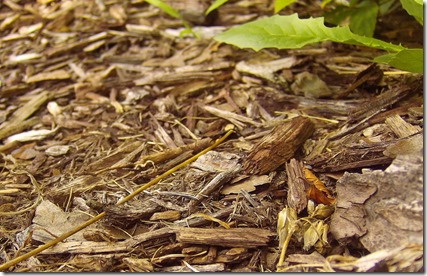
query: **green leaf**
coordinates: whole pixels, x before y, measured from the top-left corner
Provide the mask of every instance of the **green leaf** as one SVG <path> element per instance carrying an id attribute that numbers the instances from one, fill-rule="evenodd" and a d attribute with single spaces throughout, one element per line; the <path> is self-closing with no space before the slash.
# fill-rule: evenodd
<path id="1" fill-rule="evenodd" d="M 353 6 L 339 6 L 329 12 L 325 12 L 325 21 L 337 25 L 344 26 L 348 25 L 350 29 L 353 33 L 369 37 L 373 36 L 377 20 L 377 16 L 379 8 L 377 4 L 374 1 L 369 0 L 358 3 Z"/>
<path id="2" fill-rule="evenodd" d="M 297 0 L 275 0 L 274 5 L 274 13 L 277 13 L 289 5 L 295 2 Z"/>
<path id="3" fill-rule="evenodd" d="M 357 34 L 369 37 L 373 36 L 376 24 L 378 11 L 378 5 L 373 1 L 364 1 L 355 7 L 350 15 L 350 22 L 349 26 L 351 31 Z"/>
<path id="4" fill-rule="evenodd" d="M 391 12 L 395 9 L 396 6 L 400 4 L 397 0 L 382 0 L 384 1 L 379 1 L 378 6 L 379 4 L 379 13 L 382 17 L 383 16 Z"/>
<path id="5" fill-rule="evenodd" d="M 394 67 L 401 70 L 417 73 L 423 74 L 423 49 L 404 49 L 396 53 L 384 55 L 378 57 L 374 59 L 375 62 L 380 63 L 384 63 Z"/>
<path id="6" fill-rule="evenodd" d="M 160 0 L 146 0 L 144 1 L 160 9 L 169 15 L 173 17 L 178 19 L 182 19 L 182 17 L 179 12 L 178 12 L 173 8 L 167 4 Z"/>
<path id="7" fill-rule="evenodd" d="M 242 25 L 233 27 L 226 31 L 214 37 L 218 41 L 234 45 L 241 48 L 250 48 L 256 51 L 265 48 L 292 49 L 299 48 L 312 43 L 327 41 L 356 45 L 361 45 L 369 47 L 393 52 L 397 52 L 406 48 L 396 45 L 372 38 L 362 36 L 352 33 L 348 27 L 336 27 L 330 28 L 325 26 L 323 17 L 304 19 L 300 19 L 297 14 L 284 16 L 276 15 L 247 23 Z"/>
<path id="8" fill-rule="evenodd" d="M 227 0 L 216 0 L 215 2 L 211 4 L 207 10 L 206 9 L 205 15 L 207 15 L 214 10 L 219 8 L 221 6 L 227 2 L 229 1 Z"/>
<path id="9" fill-rule="evenodd" d="M 423 25 L 423 1 L 421 0 L 400 0 L 401 3 L 403 8 L 412 16 L 422 25 Z"/>
<path id="10" fill-rule="evenodd" d="M 345 6 L 338 6 L 332 10 L 324 13 L 324 20 L 328 23 L 330 23 L 339 26 L 344 26 L 349 25 L 350 17 L 352 12 L 350 8 Z"/>
<path id="11" fill-rule="evenodd" d="M 186 30 L 182 32 L 181 32 L 180 36 L 185 34 L 186 33 L 190 33 L 194 35 L 195 37 L 199 36 L 195 33 L 194 33 L 190 26 L 183 18 L 180 13 L 173 8 L 167 4 L 160 0 L 144 0 L 148 3 L 160 9 L 169 15 L 177 19 L 181 19 L 182 23 Z"/>
<path id="12" fill-rule="evenodd" d="M 326 7 L 328 4 L 332 2 L 332 0 L 322 0 L 321 7 L 322 9 Z"/>

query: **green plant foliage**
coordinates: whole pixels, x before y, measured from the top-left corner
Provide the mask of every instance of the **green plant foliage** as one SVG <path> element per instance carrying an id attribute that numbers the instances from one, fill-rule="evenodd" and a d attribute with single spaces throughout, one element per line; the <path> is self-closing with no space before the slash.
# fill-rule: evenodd
<path id="1" fill-rule="evenodd" d="M 329 28 L 324 25 L 324 20 L 322 17 L 305 19 L 300 19 L 297 14 L 285 16 L 275 15 L 274 16 L 254 21 L 238 26 L 233 27 L 215 37 L 217 41 L 223 42 L 234 45 L 241 48 L 250 48 L 256 51 L 265 48 L 291 49 L 300 48 L 308 44 L 327 41 L 356 45 L 361 45 L 369 47 L 393 52 L 397 52 L 405 48 L 401 46 L 389 43 L 376 39 L 362 36 L 352 33 L 348 27 L 337 27 Z"/>
<path id="2" fill-rule="evenodd" d="M 148 3 L 160 9 L 172 17 L 176 18 L 181 20 L 183 25 L 185 28 L 185 30 L 181 31 L 180 35 L 181 37 L 186 34 L 191 34 L 196 37 L 200 36 L 194 32 L 193 31 L 190 26 L 183 18 L 180 13 L 173 8 L 167 4 L 160 0 L 144 0 Z"/>
<path id="3" fill-rule="evenodd" d="M 375 58 L 374 61 L 378 63 L 384 63 L 392 66 L 399 69 L 411 72 L 423 74 L 423 49 L 405 49 L 395 53 L 380 56 Z"/>
<path id="4" fill-rule="evenodd" d="M 325 21 L 337 25 L 343 26 L 348 25 L 351 31 L 357 34 L 369 37 L 373 36 L 376 24 L 379 7 L 374 1 L 366 0 L 367 1 L 362 1 L 351 6 L 339 6 L 330 12 L 325 13 Z"/>
<path id="5" fill-rule="evenodd" d="M 399 1 L 397 0 L 381 0 L 378 2 L 379 8 L 379 15 L 384 16 L 390 12 L 391 12 L 400 7 L 401 5 Z"/>
<path id="6" fill-rule="evenodd" d="M 160 0 L 146 0 L 144 1 L 160 9 L 169 15 L 175 18 L 183 20 L 182 19 L 182 17 L 179 12 L 178 12 L 173 8 L 167 4 Z"/>
<path id="7" fill-rule="evenodd" d="M 274 5 L 274 13 L 277 13 L 289 5 L 297 1 L 295 0 L 275 0 Z"/>
<path id="8" fill-rule="evenodd" d="M 227 0 L 217 0 L 213 2 L 206 11 L 205 14 L 206 15 L 207 15 L 214 10 L 219 8 L 221 6 L 227 2 L 229 1 Z"/>
<path id="9" fill-rule="evenodd" d="M 344 27 L 337 27 L 329 28 L 324 25 L 324 20 L 322 17 L 305 19 L 300 19 L 297 14 L 293 14 L 286 16 L 274 15 L 274 16 L 247 23 L 242 25 L 233 27 L 215 37 L 216 40 L 222 42 L 234 45 L 240 48 L 250 48 L 256 51 L 266 48 L 291 49 L 300 48 L 306 45 L 319 42 L 326 41 L 355 45 L 360 45 L 383 50 L 394 53 L 377 57 L 374 62 L 385 63 L 402 70 L 418 73 L 423 73 L 423 49 L 407 49 L 400 45 L 396 45 L 372 38 L 358 35 L 351 32 L 348 26 Z"/>
<path id="10" fill-rule="evenodd" d="M 412 16 L 422 25 L 423 25 L 423 1 L 421 0 L 400 0 L 401 3 L 403 8 Z"/>

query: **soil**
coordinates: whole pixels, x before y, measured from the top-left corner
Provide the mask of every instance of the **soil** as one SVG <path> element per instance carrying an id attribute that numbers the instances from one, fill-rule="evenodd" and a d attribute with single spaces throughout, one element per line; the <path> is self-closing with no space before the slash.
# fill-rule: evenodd
<path id="1" fill-rule="evenodd" d="M 0 148 L 2 163 L 0 178 L 0 270 L 18 272 L 127 272 L 202 271 L 206 272 L 329 271 L 423 271 L 423 143 L 423 76 L 372 63 L 372 59 L 384 52 L 363 47 L 324 42 L 290 50 L 266 49 L 256 52 L 217 42 L 213 37 L 227 28 L 274 14 L 272 1 L 230 1 L 208 16 L 203 15 L 209 2 L 193 0 L 166 1 L 180 11 L 199 38 L 186 32 L 182 22 L 143 1 L 61 0 L 14 1 L 6 0 L 0 3 L 0 96 Z M 388 16 L 379 19 L 375 34 L 379 38 L 410 47 L 423 47 L 423 29 L 405 11 L 398 9 Z M 300 0 L 282 11 L 283 15 L 298 12 L 301 18 L 321 15 L 322 10 L 318 3 L 309 5 Z"/>

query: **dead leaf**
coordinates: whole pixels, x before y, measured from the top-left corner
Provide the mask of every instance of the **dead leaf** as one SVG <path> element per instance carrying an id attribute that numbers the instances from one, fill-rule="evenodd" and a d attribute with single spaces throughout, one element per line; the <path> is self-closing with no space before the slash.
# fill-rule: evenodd
<path id="1" fill-rule="evenodd" d="M 285 207 L 278 215 L 277 228 L 279 239 L 279 248 L 282 248 L 283 245 L 285 241 L 286 240 L 290 238 L 288 236 L 293 234 L 295 225 L 297 220 L 297 214 L 295 210 L 293 208 L 289 207 Z"/>
<path id="2" fill-rule="evenodd" d="M 43 242 L 47 242 L 60 235 L 87 221 L 90 217 L 90 216 L 80 212 L 75 212 L 69 213 L 65 212 L 59 207 L 48 200 L 45 200 L 37 206 L 32 226 L 34 230 L 33 235 L 33 240 Z M 67 241 L 73 240 L 84 241 L 83 232 L 78 232 L 66 239 Z"/>
<path id="3" fill-rule="evenodd" d="M 242 189 L 248 192 L 251 192 L 256 190 L 256 186 L 263 185 L 271 182 L 268 176 L 269 175 L 264 175 L 256 176 L 258 175 L 254 175 L 242 181 L 240 181 L 235 184 L 227 185 L 221 190 L 221 194 L 238 194 L 240 191 Z"/>
<path id="4" fill-rule="evenodd" d="M 308 72 L 303 72 L 295 76 L 295 80 L 291 87 L 293 92 L 297 95 L 303 95 L 308 98 L 315 98 L 328 97 L 333 95 L 333 92 L 329 88 L 325 82 L 316 75 Z"/>
<path id="5" fill-rule="evenodd" d="M 304 232 L 304 244 L 303 249 L 307 251 L 312 247 L 319 241 L 325 242 L 327 238 L 323 236 L 328 233 L 327 232 L 328 226 L 322 220 L 318 220 L 311 224 L 310 224 L 309 228 Z"/>
<path id="6" fill-rule="evenodd" d="M 307 197 L 317 203 L 321 203 L 327 205 L 331 205 L 335 203 L 336 199 L 327 197 L 323 192 L 319 190 L 313 185 L 312 185 L 306 190 L 307 196 Z"/>
<path id="7" fill-rule="evenodd" d="M 330 194 L 329 190 L 325 187 L 324 183 L 317 178 L 309 169 L 305 168 L 303 168 L 304 176 L 306 179 L 310 184 L 310 185 L 306 191 L 307 195 L 308 198 L 311 199 L 317 203 L 323 203 L 321 204 L 331 205 L 335 203 L 336 199 Z"/>

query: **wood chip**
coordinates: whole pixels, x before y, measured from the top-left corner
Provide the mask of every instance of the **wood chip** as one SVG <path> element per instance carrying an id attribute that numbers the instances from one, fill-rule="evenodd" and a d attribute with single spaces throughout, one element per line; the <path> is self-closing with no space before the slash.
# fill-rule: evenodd
<path id="1" fill-rule="evenodd" d="M 298 149 L 312 134 L 314 130 L 314 125 L 309 119 L 302 117 L 298 117 L 277 126 L 272 130 L 270 134 L 261 139 L 253 148 L 243 164 L 243 168 L 247 174 L 266 174 L 276 169 L 290 159 Z"/>
<path id="2" fill-rule="evenodd" d="M 61 80 L 68 79 L 71 77 L 70 73 L 64 70 L 55 70 L 57 71 L 39 73 L 39 74 L 32 76 L 26 79 L 26 83 L 32 83 L 44 81 L 49 80 Z"/>
<path id="3" fill-rule="evenodd" d="M 399 138 L 404 138 L 417 133 L 421 132 L 422 129 L 418 126 L 414 126 L 410 124 L 405 121 L 398 115 L 392 115 L 385 120 L 385 122 L 391 129 Z"/>
<path id="4" fill-rule="evenodd" d="M 304 174 L 302 170 L 302 164 L 293 158 L 286 164 L 286 170 L 288 178 L 288 187 L 287 204 L 292 208 L 298 213 L 307 207 L 307 197 L 306 190 L 308 186 L 304 180 Z"/>
<path id="5" fill-rule="evenodd" d="M 252 248 L 262 246 L 266 246 L 275 234 L 266 229 L 250 228 L 215 229 L 189 228 L 177 228 L 177 239 L 179 242 L 191 244 L 199 244 L 216 245 L 226 247 L 235 247 Z"/>

